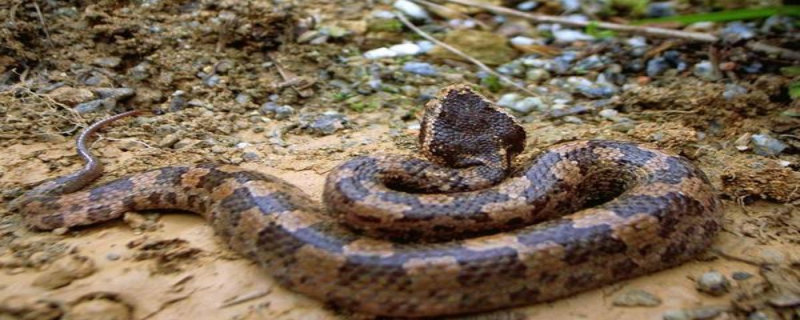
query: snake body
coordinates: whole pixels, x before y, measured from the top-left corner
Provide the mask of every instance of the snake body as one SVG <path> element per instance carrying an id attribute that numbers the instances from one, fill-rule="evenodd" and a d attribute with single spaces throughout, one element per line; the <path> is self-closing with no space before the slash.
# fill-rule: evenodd
<path id="1" fill-rule="evenodd" d="M 549 148 L 520 170 L 512 170 L 512 160 L 524 147 L 525 133 L 513 119 L 467 86 L 457 85 L 444 88 L 437 98 L 427 104 L 420 141 L 424 153 L 431 161 L 395 155 L 362 156 L 341 164 L 327 176 L 323 197 L 324 207 L 310 198 L 302 190 L 276 177 L 230 165 L 206 164 L 170 166 L 130 175 L 87 190 L 63 190 L 59 185 L 85 186 L 98 175 L 93 167 L 34 189 L 15 202 L 28 224 L 40 230 L 93 224 L 118 217 L 128 210 L 177 209 L 200 213 L 229 247 L 263 266 L 280 284 L 338 307 L 379 315 L 413 317 L 469 313 L 546 301 L 683 263 L 708 247 L 720 227 L 721 207 L 704 173 L 684 158 L 632 143 L 602 140 L 569 142 Z M 101 121 L 86 130 L 90 132 L 111 121 Z M 84 158 L 94 158 L 81 147 Z"/>

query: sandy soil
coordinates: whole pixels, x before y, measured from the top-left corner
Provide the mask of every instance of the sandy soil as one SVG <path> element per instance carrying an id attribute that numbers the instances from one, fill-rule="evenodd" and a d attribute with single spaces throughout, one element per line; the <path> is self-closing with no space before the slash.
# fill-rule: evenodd
<path id="1" fill-rule="evenodd" d="M 325 173 L 337 164 L 360 154 L 415 152 L 414 104 L 357 113 L 331 101 L 336 89 L 317 83 L 314 96 L 303 100 L 293 88 L 271 89 L 269 85 L 283 81 L 275 68 L 261 66 L 270 59 L 260 52 L 273 49 L 285 69 L 314 78 L 348 43 L 314 47 L 265 41 L 272 33 L 290 38 L 286 21 L 302 16 L 296 12 L 312 12 L 357 23 L 358 4 L 337 9 L 311 2 L 286 14 L 254 1 L 251 15 L 241 14 L 241 8 L 226 2 L 197 11 L 167 1 L 156 8 L 104 4 L 76 8 L 78 18 L 59 16 L 55 7 L 45 7 L 53 47 L 43 37 L 32 38 L 21 34 L 38 34 L 37 21 L 31 7 L 3 8 L 0 13 L 15 15 L 22 23 L 14 30 L 10 50 L 0 51 L 0 59 L 17 66 L 19 83 L 0 93 L 4 125 L 0 143 L 0 186 L 5 203 L 38 182 L 76 170 L 82 165 L 73 150 L 74 130 L 110 113 L 128 109 L 168 110 L 175 102 L 174 90 L 184 90 L 202 107 L 187 107 L 160 115 L 148 114 L 110 126 L 92 148 L 106 164 L 105 181 L 125 174 L 169 164 L 209 161 L 231 163 L 277 176 L 295 184 L 319 200 Z M 723 101 L 719 85 L 678 80 L 658 83 L 622 97 L 618 103 L 638 124 L 632 129 L 620 133 L 611 121 L 594 118 L 580 125 L 536 118 L 525 123 L 530 145 L 522 158 L 528 159 L 551 143 L 588 138 L 610 138 L 647 142 L 689 156 L 707 172 L 724 197 L 725 227 L 709 254 L 677 268 L 623 282 L 550 303 L 464 318 L 484 319 L 660 319 L 667 310 L 699 309 L 719 315 L 716 319 L 740 318 L 757 309 L 777 319 L 790 319 L 794 310 L 779 304 L 800 294 L 800 217 L 796 212 L 800 190 L 798 172 L 780 162 L 800 163 L 796 154 L 770 158 L 735 150 L 736 139 L 755 128 L 776 126 L 773 116 L 783 102 L 775 102 L 767 85 L 752 84 L 755 91 L 733 102 Z M 0 211 L 0 319 L 178 319 L 344 319 L 369 317 L 336 311 L 279 286 L 252 263 L 226 249 L 199 217 L 184 213 L 130 213 L 124 220 L 81 229 L 42 233 L 24 229 L 20 217 L 0 206 Z M 36 90 L 58 81 L 71 88 L 91 87 L 77 83 L 76 74 L 98 74 L 108 86 L 137 88 L 136 95 L 115 105 L 113 109 L 84 116 L 71 111 L 69 102 Z M 206 21 L 226 10 L 238 12 L 239 23 L 261 27 L 263 32 L 236 33 L 227 44 L 216 41 L 225 29 L 188 32 L 179 26 L 189 21 Z M 328 110 L 341 110 L 351 121 L 334 135 L 320 136 L 307 133 L 296 124 L 304 113 L 319 114 Z M 274 120 L 260 115 L 257 103 L 238 104 L 232 100 L 243 91 L 261 103 L 269 94 L 280 94 L 280 102 L 292 104 L 302 111 L 286 120 Z M 731 291 L 717 298 L 696 290 L 695 279 L 707 271 L 719 271 L 731 279 Z M 654 307 L 623 307 L 612 304 L 616 296 L 637 288 L 658 296 L 662 302 Z M 222 75 L 224 87 L 204 88 L 195 74 L 199 69 L 208 72 L 225 59 L 236 66 Z M 146 60 L 161 70 L 145 81 L 130 80 L 130 68 Z M 727 124 L 721 133 L 699 140 L 696 133 L 712 118 Z M 122 63 L 111 68 L 88 67 L 89 61 L 106 56 L 122 57 Z M 155 23 L 168 28 L 165 34 L 149 38 L 139 23 Z M 172 133 L 182 148 L 164 141 Z M 257 160 L 247 160 L 246 153 L 257 154 Z M 126 45 L 111 45 L 111 38 Z"/>

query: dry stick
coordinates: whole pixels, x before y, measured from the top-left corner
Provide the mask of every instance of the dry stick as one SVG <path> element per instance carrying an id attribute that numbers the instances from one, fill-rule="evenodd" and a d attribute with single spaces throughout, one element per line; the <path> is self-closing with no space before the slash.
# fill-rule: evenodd
<path id="1" fill-rule="evenodd" d="M 498 73 L 478 60 L 455 48 L 435 38 L 414 25 L 400 12 L 395 12 L 395 16 L 406 26 L 413 31 L 424 38 L 432 42 L 468 61 L 479 67 L 481 69 L 508 83 L 518 89 L 533 96 L 540 96 L 540 95 L 519 85 L 509 78 L 503 75 Z"/>
<path id="2" fill-rule="evenodd" d="M 713 35 L 706 33 L 681 31 L 654 27 L 648 27 L 618 24 L 614 23 L 602 22 L 575 21 L 567 18 L 545 15 L 532 14 L 508 8 L 483 3 L 475 2 L 471 0 L 442 0 L 448 2 L 481 8 L 497 13 L 528 19 L 536 23 L 550 23 L 576 27 L 586 27 L 590 25 L 594 25 L 601 29 L 642 34 L 670 38 L 679 38 L 704 42 L 715 42 L 720 39 Z"/>
<path id="3" fill-rule="evenodd" d="M 46 36 L 47 41 L 52 45 L 52 41 L 50 37 L 50 35 L 43 16 L 37 1 L 33 1 L 33 3 L 44 32 Z"/>

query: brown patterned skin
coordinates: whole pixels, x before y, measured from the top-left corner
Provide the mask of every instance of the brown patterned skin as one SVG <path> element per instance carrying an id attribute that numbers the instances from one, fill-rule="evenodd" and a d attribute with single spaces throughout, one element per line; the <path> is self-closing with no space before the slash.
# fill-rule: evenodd
<path id="1" fill-rule="evenodd" d="M 611 141 L 580 141 L 553 146 L 537 157 L 533 162 L 501 182 L 493 184 L 497 170 L 508 173 L 512 156 L 522 151 L 524 133 L 511 118 L 465 86 L 446 87 L 438 98 L 428 104 L 420 143 L 435 163 L 465 162 L 466 169 L 450 169 L 428 161 L 392 155 L 359 157 L 340 165 L 327 178 L 323 197 L 327 211 L 296 187 L 276 177 L 227 165 L 206 164 L 166 167 L 127 176 L 87 190 L 69 193 L 32 191 L 18 202 L 28 224 L 42 230 L 93 224 L 115 218 L 129 210 L 178 209 L 201 213 L 231 248 L 262 265 L 282 285 L 339 307 L 378 315 L 416 317 L 468 313 L 547 301 L 685 262 L 707 248 L 720 228 L 721 208 L 705 174 L 685 159 L 631 143 Z M 442 127 L 464 125 L 453 112 L 485 115 L 491 122 L 474 127 L 483 137 L 456 134 L 462 127 L 445 134 Z M 493 186 L 475 189 L 464 183 L 488 184 Z M 438 190 L 442 193 L 424 194 L 418 190 Z M 400 184 L 421 177 L 409 187 Z M 465 151 L 474 153 L 450 156 Z"/>

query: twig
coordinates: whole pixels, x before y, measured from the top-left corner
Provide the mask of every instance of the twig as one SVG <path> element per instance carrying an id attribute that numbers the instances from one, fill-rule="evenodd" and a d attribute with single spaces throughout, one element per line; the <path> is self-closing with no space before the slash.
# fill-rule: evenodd
<path id="1" fill-rule="evenodd" d="M 532 21 L 536 23 L 551 23 L 583 28 L 592 24 L 601 29 L 642 34 L 660 37 L 673 38 L 679 38 L 703 42 L 715 42 L 720 39 L 713 35 L 706 33 L 681 31 L 654 27 L 650 27 L 627 25 L 605 22 L 599 22 L 577 21 L 566 18 L 546 15 L 532 14 L 512 9 L 470 0 L 443 0 L 448 2 L 485 9 L 496 13 L 524 18 Z"/>
<path id="2" fill-rule="evenodd" d="M 395 12 L 396 17 L 405 25 L 410 29 L 419 35 L 428 40 L 435 43 L 445 49 L 472 63 L 481 69 L 493 75 L 516 88 L 530 95 L 539 97 L 541 95 L 527 89 L 514 82 L 513 80 L 493 70 L 475 58 L 470 56 L 456 48 L 449 45 L 437 39 L 414 25 L 400 12 Z"/>
<path id="3" fill-rule="evenodd" d="M 47 27 L 43 16 L 37 1 L 33 1 L 34 6 L 41 24 L 47 40 L 50 44 L 52 46 L 53 44 Z"/>
<path id="4" fill-rule="evenodd" d="M 762 42 L 756 41 L 751 41 L 746 44 L 746 47 L 754 51 L 758 51 L 769 54 L 777 54 L 780 58 L 796 60 L 800 60 L 800 52 L 794 51 L 787 49 L 767 44 Z"/>

